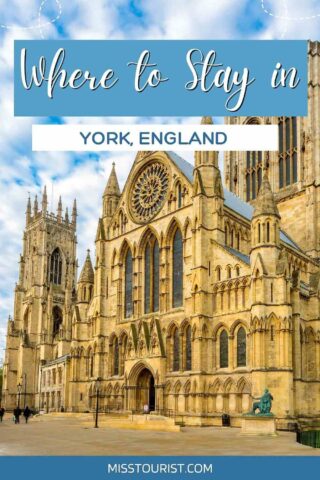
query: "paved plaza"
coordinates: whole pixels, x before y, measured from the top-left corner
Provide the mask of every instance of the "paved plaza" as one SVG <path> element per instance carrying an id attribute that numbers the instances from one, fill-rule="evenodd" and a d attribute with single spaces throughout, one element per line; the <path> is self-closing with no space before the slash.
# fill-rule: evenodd
<path id="1" fill-rule="evenodd" d="M 141 431 L 110 428 L 106 426 L 96 429 L 90 424 L 88 416 L 58 415 L 45 415 L 31 419 L 28 425 L 23 422 L 17 426 L 12 422 L 11 415 L 7 414 L 3 424 L 0 424 L 0 455 L 81 455 L 187 455 L 309 455 L 320 456 L 320 450 L 295 443 L 295 434 L 287 432 L 280 432 L 276 438 L 256 437 L 246 437 L 240 436 L 240 429 L 216 427 L 199 428 L 195 427 L 184 428 L 178 433 Z"/>

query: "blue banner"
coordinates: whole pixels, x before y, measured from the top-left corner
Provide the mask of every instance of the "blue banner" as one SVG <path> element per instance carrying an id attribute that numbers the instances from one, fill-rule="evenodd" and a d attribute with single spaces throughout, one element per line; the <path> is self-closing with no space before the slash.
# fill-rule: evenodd
<path id="1" fill-rule="evenodd" d="M 104 41 L 15 41 L 14 87 L 15 115 L 20 116 L 201 116 L 205 115 L 224 116 L 303 116 L 307 114 L 307 41 L 226 41 L 208 40 L 166 41 L 134 40 Z"/>
<path id="2" fill-rule="evenodd" d="M 320 458 L 310 457 L 213 457 L 201 456 L 187 457 L 183 456 L 175 457 L 160 456 L 156 457 L 139 457 L 123 456 L 101 457 L 60 457 L 4 457 L 0 459 L 1 478 L 43 480 L 69 480 L 73 479 L 82 480 L 95 479 L 99 480 L 106 479 L 110 480 L 132 478 L 146 479 L 155 478 L 203 479 L 228 480 L 283 480 L 283 478 L 290 478 L 290 480 L 300 480 L 306 476 L 307 472 L 318 472 L 320 465 Z"/>

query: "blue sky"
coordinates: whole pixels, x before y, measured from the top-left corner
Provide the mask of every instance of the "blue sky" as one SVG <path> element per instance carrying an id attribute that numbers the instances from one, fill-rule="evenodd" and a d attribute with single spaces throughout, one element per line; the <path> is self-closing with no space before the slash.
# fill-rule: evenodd
<path id="1" fill-rule="evenodd" d="M 116 162 L 120 184 L 123 185 L 134 158 L 132 153 L 110 154 L 106 153 L 101 155 L 60 153 L 31 153 L 31 125 L 40 121 L 33 118 L 14 118 L 13 113 L 13 39 L 122 39 L 126 38 L 171 39 L 247 39 L 306 38 L 317 39 L 320 22 L 320 0 L 298 0 L 117 0 L 47 0 L 39 14 L 40 0 L 0 0 L 0 123 L 1 127 L 0 134 L 0 243 L 1 247 L 0 266 L 0 359 L 3 353 L 7 318 L 13 311 L 13 291 L 18 275 L 18 260 L 21 249 L 27 197 L 29 191 L 32 197 L 47 185 L 49 196 L 49 206 L 55 209 L 60 194 L 63 199 L 64 207 L 72 205 L 73 198 L 77 197 L 79 210 L 78 235 L 78 258 L 81 265 L 88 247 L 94 251 L 94 240 L 97 222 L 101 209 L 101 197 L 111 166 L 112 160 Z M 60 119 L 54 118 L 40 119 L 47 124 L 62 121 L 68 123 L 162 123 L 195 123 L 200 120 L 196 118 L 115 118 L 70 118 Z M 188 154 L 187 159 L 192 162 L 192 155 Z"/>

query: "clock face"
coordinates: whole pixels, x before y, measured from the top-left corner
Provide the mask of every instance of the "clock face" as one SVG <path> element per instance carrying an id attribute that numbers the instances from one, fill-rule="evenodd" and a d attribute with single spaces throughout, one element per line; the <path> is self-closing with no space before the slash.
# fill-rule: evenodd
<path id="1" fill-rule="evenodd" d="M 134 220 L 140 223 L 146 223 L 156 216 L 162 207 L 164 203 L 167 194 L 169 181 L 169 172 L 166 166 L 160 162 L 156 161 L 147 166 L 138 173 L 134 181 L 131 191 L 130 202 L 131 212 Z"/>

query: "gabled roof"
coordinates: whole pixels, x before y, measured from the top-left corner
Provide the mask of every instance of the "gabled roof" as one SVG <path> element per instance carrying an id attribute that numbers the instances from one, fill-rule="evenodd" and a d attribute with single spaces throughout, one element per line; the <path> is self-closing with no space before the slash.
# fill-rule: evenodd
<path id="1" fill-rule="evenodd" d="M 187 178 L 192 184 L 193 182 L 193 174 L 194 166 L 174 152 L 170 151 L 166 152 L 175 164 L 182 172 Z"/>
<path id="2" fill-rule="evenodd" d="M 228 246 L 224 246 L 225 249 L 230 253 L 235 256 L 248 265 L 250 265 L 250 257 L 242 253 L 237 250 L 233 249 L 233 248 Z"/>

